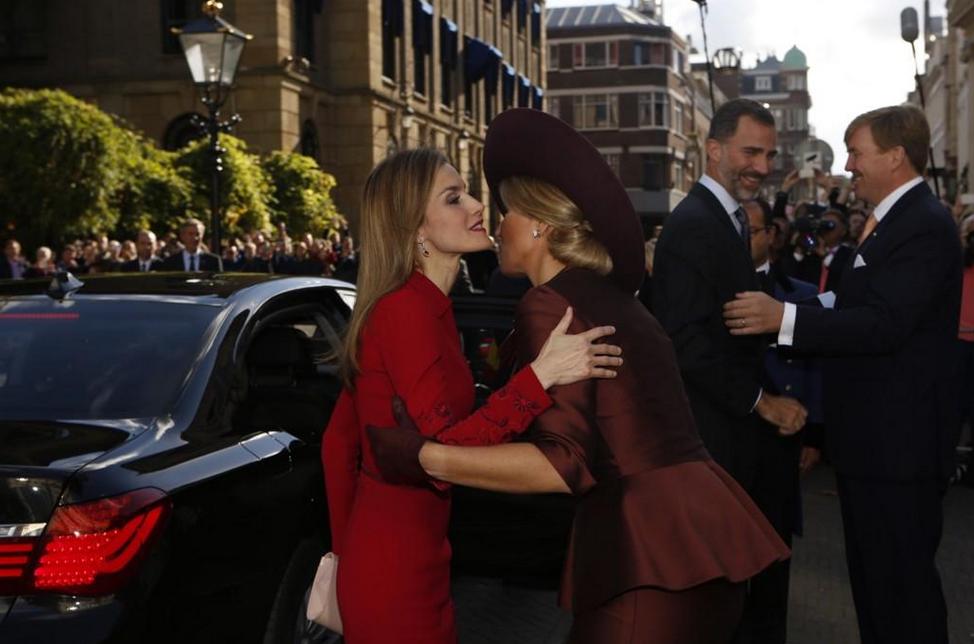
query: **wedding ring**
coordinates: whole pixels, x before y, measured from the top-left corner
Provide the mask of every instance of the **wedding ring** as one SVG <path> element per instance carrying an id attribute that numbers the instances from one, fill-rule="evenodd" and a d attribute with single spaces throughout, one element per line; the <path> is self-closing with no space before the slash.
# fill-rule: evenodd
<path id="1" fill-rule="evenodd" d="M 746 327 L 746 321 L 743 317 L 740 321 L 740 325 L 739 323 L 740 328 L 742 328 Z"/>

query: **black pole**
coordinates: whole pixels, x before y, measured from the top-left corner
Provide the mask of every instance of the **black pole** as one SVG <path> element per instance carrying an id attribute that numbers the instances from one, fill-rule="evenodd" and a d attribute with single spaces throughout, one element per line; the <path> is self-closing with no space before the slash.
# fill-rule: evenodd
<path id="1" fill-rule="evenodd" d="M 919 71 L 916 54 L 915 43 L 910 41 L 915 67 L 915 81 L 920 98 L 922 108 L 925 114 L 926 109 L 925 96 L 923 88 L 922 79 Z M 929 149 L 930 172 L 933 177 L 936 196 L 939 200 L 941 197 L 938 174 L 935 162 L 932 140 Z"/>
<path id="2" fill-rule="evenodd" d="M 212 252 L 222 257 L 221 240 L 221 199 L 220 190 L 223 167 L 222 149 L 219 143 L 219 134 L 221 127 L 219 120 L 219 106 L 214 102 L 208 103 L 209 115 L 207 126 L 209 133 L 209 150 L 211 158 L 211 192 L 210 196 Z"/>
<path id="3" fill-rule="evenodd" d="M 704 43 L 708 83 L 710 100 L 712 109 L 712 113 L 716 114 L 716 105 L 713 86 L 713 79 L 711 59 L 709 55 L 709 50 L 707 34 L 705 23 L 705 14 L 706 0 L 692 0 L 699 5 L 701 25 Z"/>

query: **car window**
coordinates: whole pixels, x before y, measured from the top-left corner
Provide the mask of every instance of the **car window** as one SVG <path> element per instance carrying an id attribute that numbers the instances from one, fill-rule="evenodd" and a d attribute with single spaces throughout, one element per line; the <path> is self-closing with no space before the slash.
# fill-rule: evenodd
<path id="1" fill-rule="evenodd" d="M 191 370 L 220 307 L 182 302 L 77 300 L 57 304 L 46 299 L 0 301 L 0 419 L 117 419 L 157 416 L 169 411 Z"/>

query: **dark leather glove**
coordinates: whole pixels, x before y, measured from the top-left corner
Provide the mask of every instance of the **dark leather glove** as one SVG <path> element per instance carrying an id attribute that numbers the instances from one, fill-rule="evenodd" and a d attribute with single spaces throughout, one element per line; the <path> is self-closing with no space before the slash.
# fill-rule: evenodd
<path id="1" fill-rule="evenodd" d="M 426 486 L 430 484 L 430 477 L 421 466 L 419 462 L 419 452 L 428 439 L 420 433 L 408 413 L 402 400 L 398 397 L 394 397 L 392 403 L 394 417 L 398 423 L 397 427 L 378 427 L 370 425 L 366 426 L 366 434 L 380 475 L 383 481 L 396 485 Z"/>

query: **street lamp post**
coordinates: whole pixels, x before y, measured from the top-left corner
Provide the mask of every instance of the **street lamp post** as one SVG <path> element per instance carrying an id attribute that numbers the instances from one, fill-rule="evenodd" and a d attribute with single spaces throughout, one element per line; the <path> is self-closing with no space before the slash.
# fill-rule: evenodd
<path id="1" fill-rule="evenodd" d="M 226 121 L 220 121 L 220 109 L 226 100 L 234 83 L 241 56 L 246 42 L 253 37 L 244 33 L 219 16 L 224 4 L 216 0 L 207 0 L 202 7 L 203 17 L 173 31 L 178 37 L 194 82 L 201 92 L 201 102 L 207 107 L 208 117 L 195 117 L 194 123 L 209 139 L 209 151 L 211 159 L 211 188 L 210 201 L 211 217 L 212 251 L 221 255 L 221 207 L 220 188 L 224 150 L 219 143 L 219 132 L 228 132 L 242 119 L 235 113 Z"/>
<path id="2" fill-rule="evenodd" d="M 915 42 L 919 34 L 918 14 L 915 8 L 907 7 L 901 13 L 901 36 L 904 41 L 908 42 L 911 46 L 915 71 L 915 81 L 924 114 L 926 113 L 926 104 L 922 78 L 920 74 L 917 62 Z M 940 198 L 940 188 L 937 168 L 935 162 L 932 140 L 929 150 L 930 172 L 933 177 L 936 196 Z"/>

